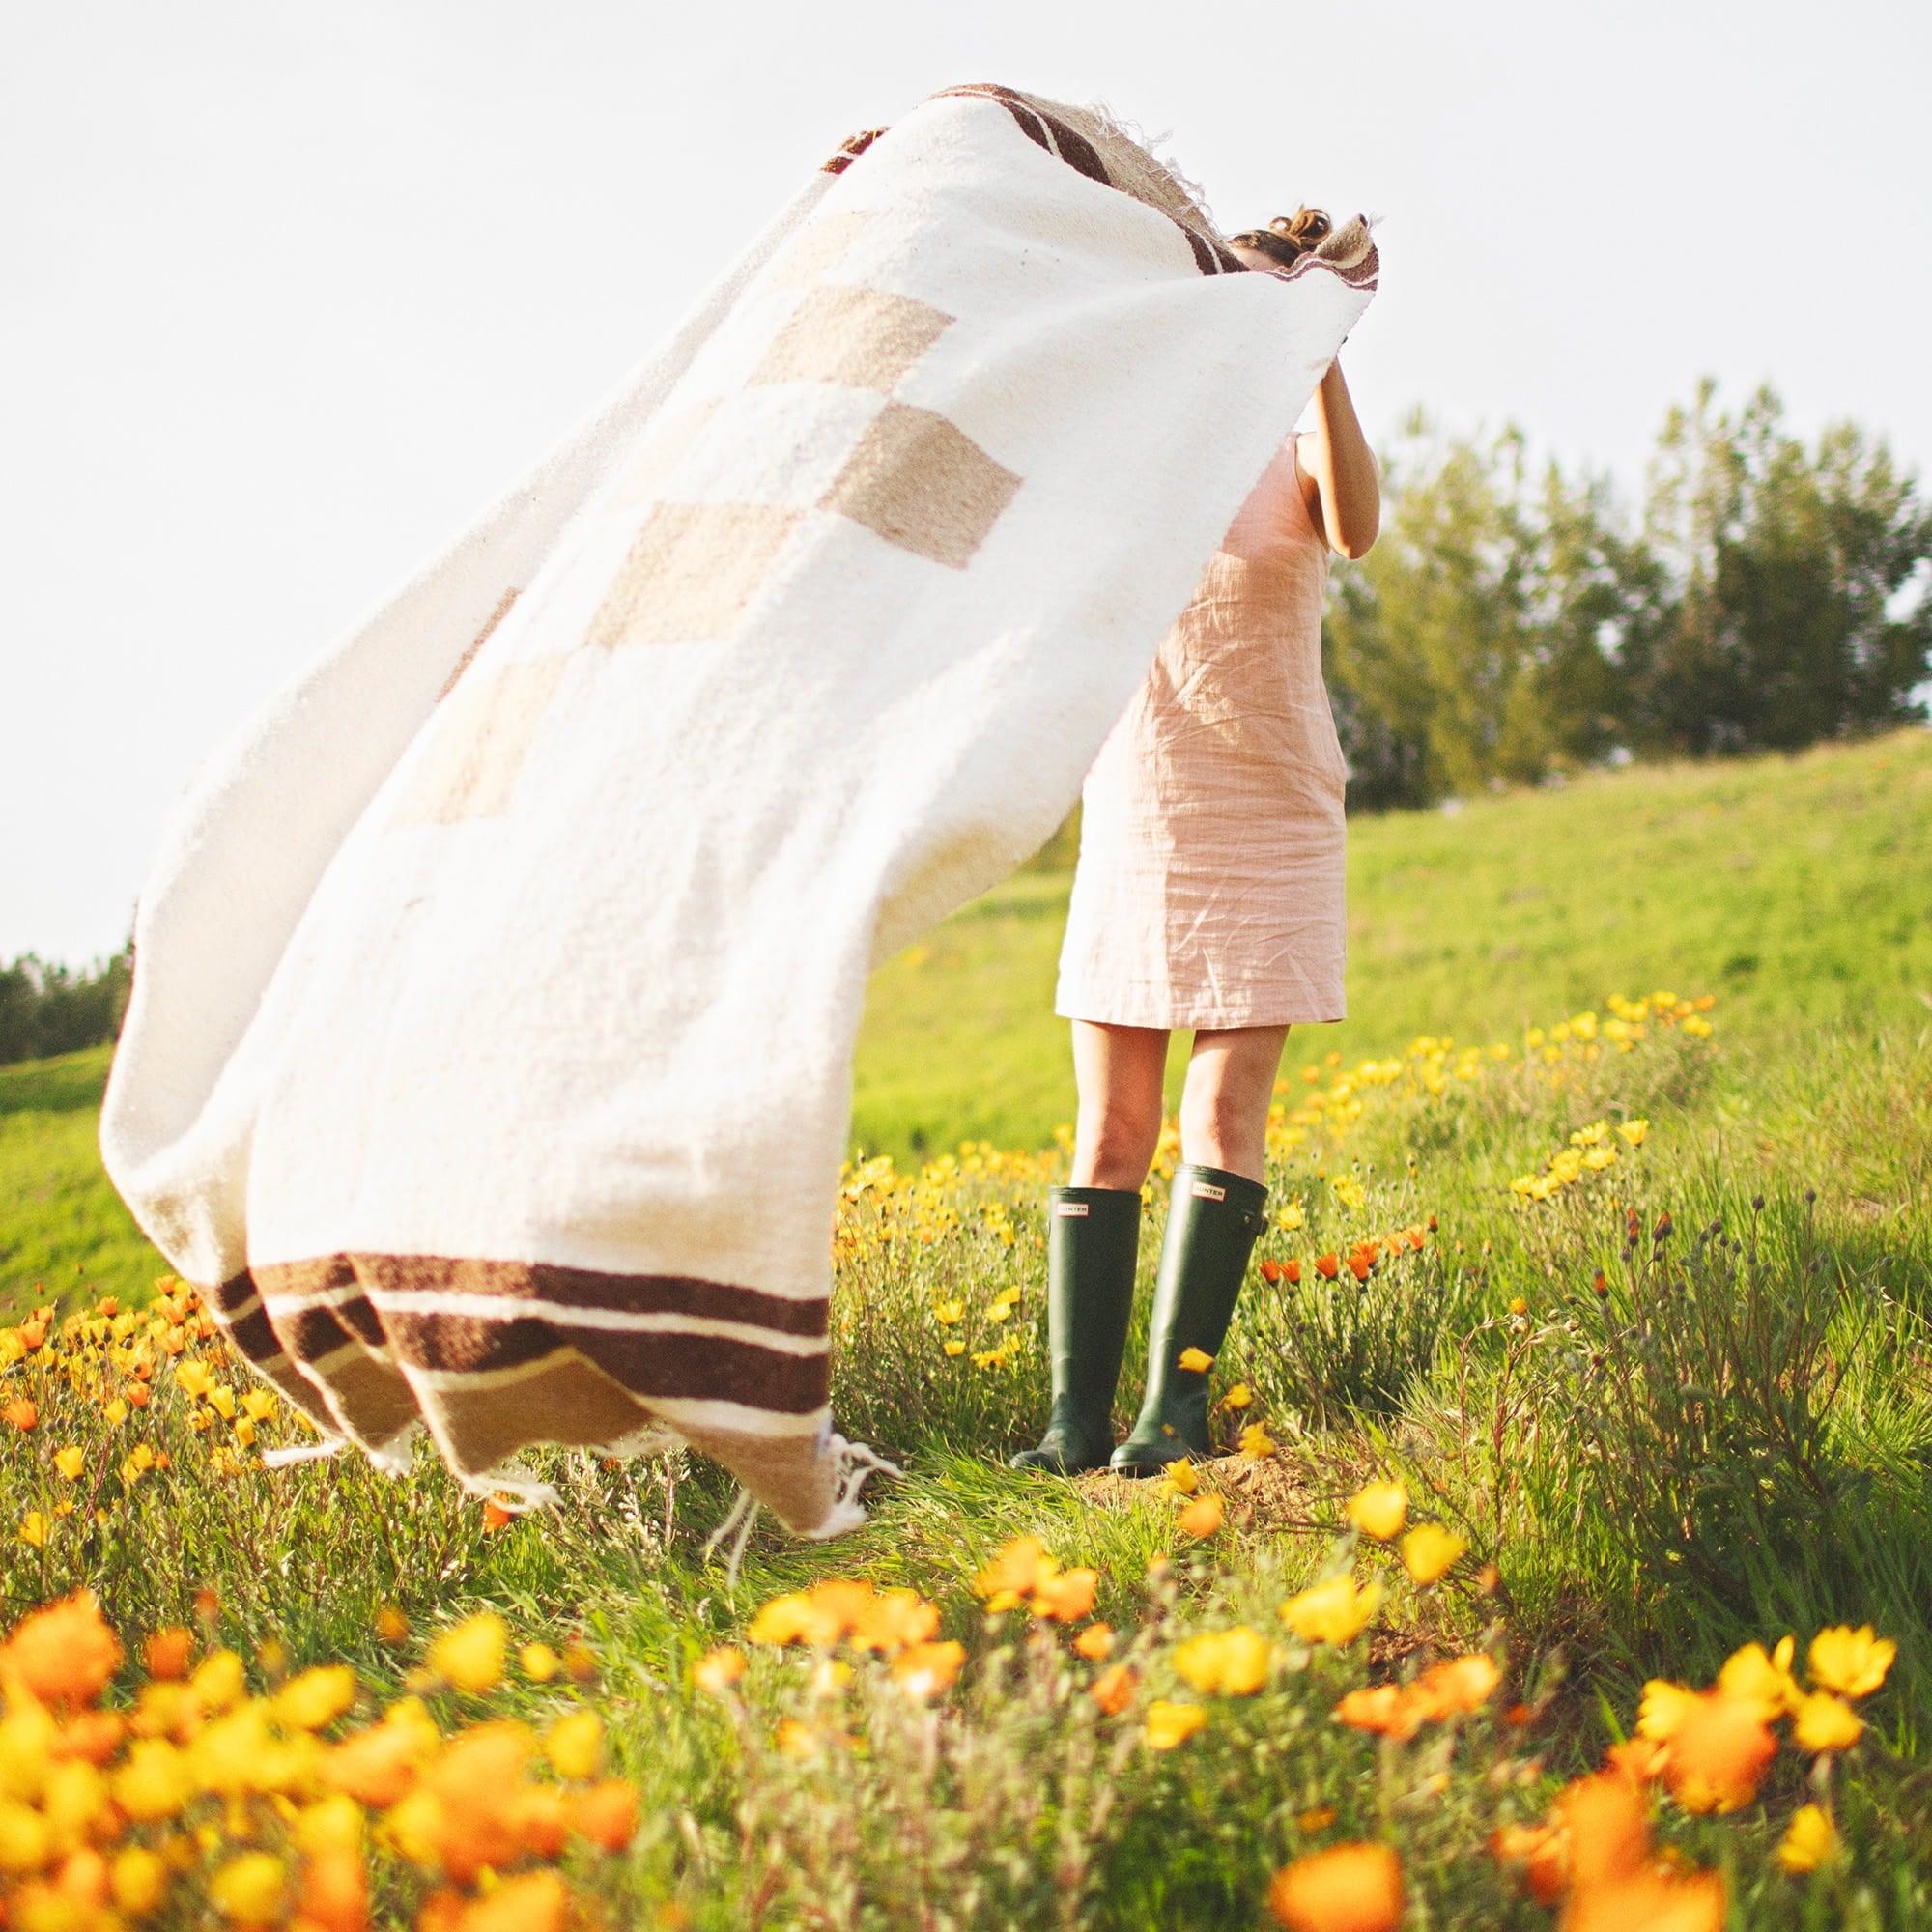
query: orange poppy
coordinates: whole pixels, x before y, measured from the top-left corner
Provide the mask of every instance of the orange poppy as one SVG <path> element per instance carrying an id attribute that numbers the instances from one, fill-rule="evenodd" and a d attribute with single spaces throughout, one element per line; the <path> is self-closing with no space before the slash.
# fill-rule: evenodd
<path id="1" fill-rule="evenodd" d="M 1349 1843 L 1308 1855 L 1280 1869 L 1269 1886 L 1268 1904 L 1279 1923 L 1291 1932 L 1395 1932 L 1405 1910 L 1401 1861 L 1392 1847 L 1370 1843 Z"/>
<path id="2" fill-rule="evenodd" d="M 23 1617 L 0 1651 L 0 1675 L 14 1674 L 29 1692 L 42 1702 L 61 1706 L 92 1704 L 119 1666 L 124 1655 L 120 1642 L 103 1619 L 92 1591 L 84 1590 Z"/>

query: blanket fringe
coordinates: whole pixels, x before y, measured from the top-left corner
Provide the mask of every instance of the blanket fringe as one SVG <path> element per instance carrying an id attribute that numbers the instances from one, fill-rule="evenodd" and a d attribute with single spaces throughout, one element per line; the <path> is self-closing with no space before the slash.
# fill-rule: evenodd
<path id="1" fill-rule="evenodd" d="M 840 1485 L 837 1498 L 823 1522 L 814 1529 L 799 1533 L 808 1541 L 828 1541 L 863 1525 L 868 1518 L 858 1494 L 866 1481 L 875 1473 L 902 1477 L 903 1469 L 865 1443 L 849 1441 L 835 1432 L 829 1436 L 827 1447 L 839 1460 Z"/>
<path id="2" fill-rule="evenodd" d="M 497 1502 L 499 1507 L 514 1515 L 555 1505 L 561 1497 L 554 1486 L 526 1472 L 500 1468 L 481 1475 L 466 1475 L 461 1479 L 465 1492 Z"/>
<path id="3" fill-rule="evenodd" d="M 702 1549 L 706 1559 L 727 1535 L 731 1540 L 725 1566 L 726 1594 L 735 1594 L 744 1550 L 760 1504 L 753 1492 L 741 1483 L 731 1507 L 707 1538 Z"/>
<path id="4" fill-rule="evenodd" d="M 837 1459 L 839 1489 L 823 1521 L 811 1530 L 796 1532 L 804 1541 L 829 1541 L 862 1526 L 868 1520 L 859 1495 L 864 1485 L 874 1473 L 903 1477 L 903 1468 L 863 1442 L 851 1442 L 834 1431 L 825 1438 L 825 1450 Z M 741 1482 L 730 1509 L 708 1536 L 702 1549 L 706 1559 L 725 1539 L 730 1538 L 725 1566 L 726 1591 L 735 1594 L 744 1552 L 760 1505 L 754 1494 Z"/>
<path id="5" fill-rule="evenodd" d="M 336 1435 L 306 1443 L 277 1447 L 264 1450 L 260 1459 L 265 1468 L 282 1468 L 335 1458 L 349 1446 L 348 1436 Z"/>

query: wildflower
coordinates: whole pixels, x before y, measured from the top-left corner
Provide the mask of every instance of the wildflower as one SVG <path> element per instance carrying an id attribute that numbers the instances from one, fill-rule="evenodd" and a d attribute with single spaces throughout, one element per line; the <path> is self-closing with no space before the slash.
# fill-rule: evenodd
<path id="1" fill-rule="evenodd" d="M 376 1619 L 376 1634 L 380 1641 L 390 1646 L 400 1645 L 408 1640 L 409 1625 L 404 1613 L 396 1605 L 384 1605 L 379 1608 Z"/>
<path id="2" fill-rule="evenodd" d="M 211 1653 L 195 1669 L 187 1681 L 198 1706 L 208 1711 L 226 1710 L 242 1696 L 246 1688 L 241 1660 L 232 1650 L 222 1649 Z"/>
<path id="3" fill-rule="evenodd" d="M 1667 1756 L 1667 1747 L 1644 1737 L 1634 1736 L 1612 1745 L 1605 1752 L 1605 1767 L 1606 1771 L 1639 1786 L 1661 1778 Z"/>
<path id="4" fill-rule="evenodd" d="M 1776 1739 L 1753 1706 L 1712 1691 L 1694 1694 L 1680 1712 L 1670 1736 L 1663 1779 L 1679 1804 L 1691 1812 L 1728 1812 L 1753 1801 L 1764 1773 L 1776 1749 Z"/>
<path id="5" fill-rule="evenodd" d="M 409 1698 L 392 1706 L 380 1722 L 348 1738 L 328 1752 L 322 1767 L 325 1779 L 361 1804 L 385 1809 L 396 1804 L 414 1787 L 418 1774 L 440 1743 L 434 1721 L 418 1699 Z"/>
<path id="6" fill-rule="evenodd" d="M 955 1325 L 963 1320 L 966 1310 L 965 1301 L 960 1298 L 953 1298 L 935 1305 L 933 1312 L 936 1321 L 942 1325 Z"/>
<path id="7" fill-rule="evenodd" d="M 735 1646 L 724 1645 L 709 1650 L 692 1665 L 691 1678 L 696 1688 L 714 1695 L 719 1694 L 741 1680 L 749 1667 L 745 1654 Z"/>
<path id="8" fill-rule="evenodd" d="M 350 1709 L 356 1695 L 355 1676 L 350 1665 L 322 1665 L 299 1673 L 281 1688 L 273 1699 L 273 1711 L 278 1721 L 288 1728 L 308 1731 L 321 1729 Z"/>
<path id="9" fill-rule="evenodd" d="M 1305 1214 L 1302 1203 L 1298 1200 L 1293 1200 L 1284 1207 L 1278 1217 L 1278 1226 L 1285 1232 L 1295 1232 L 1304 1225 Z"/>
<path id="10" fill-rule="evenodd" d="M 1259 1460 L 1272 1455 L 1278 1445 L 1262 1423 L 1254 1423 L 1243 1429 L 1239 1441 L 1240 1454 Z"/>
<path id="11" fill-rule="evenodd" d="M 1171 1660 L 1178 1674 L 1198 1693 L 1241 1696 L 1252 1695 L 1265 1684 L 1268 1670 L 1268 1646 L 1264 1636 L 1244 1625 L 1225 1632 L 1202 1634 L 1178 1645 Z"/>
<path id="12" fill-rule="evenodd" d="M 1097 1675 L 1089 1688 L 1089 1694 L 1105 1714 L 1117 1717 L 1131 1700 L 1133 1692 L 1138 1683 L 1138 1673 L 1124 1663 L 1112 1665 Z"/>
<path id="13" fill-rule="evenodd" d="M 24 1514 L 17 1533 L 20 1541 L 31 1548 L 39 1548 L 44 1547 L 48 1531 L 48 1520 L 44 1514 L 39 1511 L 29 1511 Z"/>
<path id="14" fill-rule="evenodd" d="M 1695 1705 L 1698 1693 L 1682 1685 L 1664 1680 L 1649 1680 L 1644 1686 L 1638 1708 L 1637 1732 L 1640 1737 L 1657 1742 L 1666 1742 L 1675 1735 L 1685 1718 Z"/>
<path id="15" fill-rule="evenodd" d="M 1629 1781 L 1600 1773 L 1572 1782 L 1559 1797 L 1553 1810 L 1568 1833 L 1570 1877 L 1580 1893 L 1614 1886 L 1644 1870 L 1650 1857 L 1646 1801 Z"/>
<path id="16" fill-rule="evenodd" d="M 1410 1719 L 1416 1715 L 1404 1696 L 1402 1687 L 1390 1682 L 1377 1685 L 1359 1687 L 1346 1694 L 1331 1713 L 1333 1720 L 1359 1730 L 1401 1737 L 1411 1735 L 1415 1726 Z"/>
<path id="17" fill-rule="evenodd" d="M 1501 1676 L 1492 1657 L 1480 1652 L 1443 1661 L 1427 1668 L 1410 1689 L 1411 1699 L 1428 1717 L 1438 1719 L 1451 1715 L 1477 1711 L 1492 1695 Z"/>
<path id="18" fill-rule="evenodd" d="M 1720 1669 L 1716 1687 L 1722 1694 L 1755 1705 L 1766 1721 L 1773 1721 L 1796 1709 L 1803 1696 L 1790 1671 L 1796 1641 L 1787 1634 L 1770 1654 L 1758 1643 L 1747 1644 L 1733 1654 Z"/>
<path id="19" fill-rule="evenodd" d="M 1332 1806 L 1322 1806 L 1307 1809 L 1298 1814 L 1295 1822 L 1298 1829 L 1306 1833 L 1312 1833 L 1325 1830 L 1334 1823 L 1338 1814 Z"/>
<path id="20" fill-rule="evenodd" d="M 1368 1485 L 1354 1495 L 1347 1505 L 1347 1514 L 1350 1521 L 1358 1530 L 1379 1541 L 1388 1541 L 1401 1531 L 1406 1519 L 1409 1499 L 1406 1487 L 1398 1481 L 1381 1481 Z"/>
<path id="21" fill-rule="evenodd" d="M 1164 1474 L 1163 1486 L 1171 1494 L 1191 1495 L 1198 1490 L 1198 1477 L 1189 1459 L 1183 1456 L 1168 1464 Z"/>
<path id="22" fill-rule="evenodd" d="M 266 1852 L 249 1852 L 230 1861 L 215 1872 L 207 1886 L 212 1901 L 234 1925 L 253 1927 L 271 1925 L 280 1919 L 286 1892 L 288 1876 L 280 1861 Z"/>
<path id="23" fill-rule="evenodd" d="M 168 1881 L 167 1864 L 157 1853 L 144 1846 L 130 1845 L 118 1852 L 108 1869 L 109 1891 L 118 1910 L 130 1918 L 145 1917 L 158 1906 L 164 1896 Z"/>
<path id="24" fill-rule="evenodd" d="M 1713 1871 L 1676 1872 L 1650 1866 L 1600 1887 L 1574 1889 L 1561 1923 L 1562 1932 L 1631 1932 L 1634 1927 L 1669 1928 L 1669 1932 L 1721 1932 L 1727 1920 L 1727 1892 L 1722 1873 Z"/>
<path id="25" fill-rule="evenodd" d="M 1220 1406 L 1238 1410 L 1251 1406 L 1253 1399 L 1253 1392 L 1246 1383 L 1238 1382 L 1230 1387 L 1222 1397 Z"/>
<path id="26" fill-rule="evenodd" d="M 852 1618 L 847 1637 L 854 1648 L 889 1654 L 930 1639 L 938 1630 L 939 1608 L 909 1588 L 897 1587 L 875 1592 L 859 1605 Z M 1070 1576 L 1087 1576 L 1094 1573 L 1066 1573 Z"/>
<path id="27" fill-rule="evenodd" d="M 0 1407 L 0 1417 L 21 1434 L 33 1432 L 39 1421 L 38 1406 L 31 1399 L 18 1398 Z"/>
<path id="28" fill-rule="evenodd" d="M 1425 1586 L 1435 1583 L 1461 1558 L 1467 1548 L 1467 1540 L 1436 1523 L 1423 1523 L 1403 1537 L 1400 1547 L 1403 1562 L 1414 1581 Z"/>
<path id="29" fill-rule="evenodd" d="M 1073 1640 L 1072 1649 L 1085 1659 L 1095 1662 L 1103 1660 L 1110 1654 L 1114 1644 L 1114 1634 L 1110 1626 L 1103 1622 L 1096 1622 L 1081 1632 Z"/>
<path id="30" fill-rule="evenodd" d="M 1279 1616 L 1303 1641 L 1345 1645 L 1352 1641 L 1374 1615 L 1382 1596 L 1380 1582 L 1372 1580 L 1365 1586 L 1358 1586 L 1351 1575 L 1343 1574 L 1309 1587 L 1280 1605 Z"/>
<path id="31" fill-rule="evenodd" d="M 13 1676 L 35 1698 L 53 1705 L 83 1705 L 93 1703 L 123 1660 L 122 1646 L 102 1618 L 93 1592 L 84 1590 L 24 1617 L 0 1650 L 0 1675 Z"/>
<path id="32" fill-rule="evenodd" d="M 1197 1539 L 1204 1539 L 1215 1533 L 1222 1525 L 1224 1519 L 1224 1504 L 1218 1495 L 1203 1494 L 1197 1496 L 1180 1510 L 1177 1520 L 1179 1528 L 1184 1534 Z"/>
<path id="33" fill-rule="evenodd" d="M 1519 1295 L 1511 1297 L 1507 1305 L 1509 1314 L 1521 1316 L 1526 1314 L 1528 1305 L 1526 1299 L 1522 1296 Z"/>
<path id="34" fill-rule="evenodd" d="M 472 1615 L 440 1634 L 430 1646 L 426 1660 L 429 1668 L 457 1689 L 478 1694 L 495 1688 L 502 1679 L 507 1634 L 502 1619 L 494 1612 L 484 1611 Z"/>
<path id="35" fill-rule="evenodd" d="M 785 1593 L 767 1601 L 754 1616 L 745 1634 L 751 1642 L 782 1646 L 799 1643 L 830 1647 L 844 1637 L 865 1593 L 865 1586 L 840 1579 L 826 1579 L 806 1592 Z"/>
<path id="36" fill-rule="evenodd" d="M 533 1641 L 523 1646 L 519 1653 L 519 1667 L 526 1678 L 534 1683 L 547 1683 L 554 1679 L 562 1668 L 562 1660 L 553 1646 L 539 1641 Z"/>
<path id="37" fill-rule="evenodd" d="M 1290 1932 L 1394 1932 L 1404 1915 L 1404 1885 L 1400 1860 L 1392 1847 L 1369 1843 L 1350 1843 L 1312 1853 L 1279 1869 L 1270 1884 L 1267 1902 L 1275 1918 Z"/>
<path id="38" fill-rule="evenodd" d="M 1896 1653 L 1895 1641 L 1877 1638 L 1870 1625 L 1854 1630 L 1843 1626 L 1823 1630 L 1813 1638 L 1807 1654 L 1808 1674 L 1814 1686 L 1851 1697 L 1861 1697 L 1877 1690 L 1883 1683 Z"/>
<path id="39" fill-rule="evenodd" d="M 562 1932 L 569 1916 L 569 1897 L 563 1879 L 554 1871 L 537 1869 L 509 1878 L 462 1911 L 462 1932 Z"/>
<path id="40" fill-rule="evenodd" d="M 1177 1360 L 1180 1369 L 1197 1373 L 1206 1373 L 1211 1366 L 1214 1357 L 1199 1348 L 1191 1345 L 1181 1350 Z"/>
<path id="41" fill-rule="evenodd" d="M 570 1828 L 602 1849 L 614 1853 L 625 1848 L 637 1833 L 639 1798 L 635 1788 L 623 1779 L 609 1779 L 571 1795 L 568 1804 Z"/>
<path id="42" fill-rule="evenodd" d="M 1034 1595 L 1035 1613 L 1051 1620 L 1068 1624 L 1079 1621 L 1092 1613 L 1097 1590 L 1097 1572 L 1088 1568 L 1077 1568 L 1053 1575 L 1037 1583 Z"/>
<path id="43" fill-rule="evenodd" d="M 1834 1859 L 1839 1851 L 1839 1841 L 1829 1814 L 1817 1804 L 1806 1804 L 1794 1813 L 1776 1854 L 1779 1864 L 1787 1873 L 1798 1874 L 1811 1871 Z"/>
<path id="44" fill-rule="evenodd" d="M 514 1520 L 514 1514 L 493 1495 L 485 1499 L 482 1511 L 482 1520 L 486 1532 L 497 1532 L 508 1526 Z"/>
<path id="45" fill-rule="evenodd" d="M 1316 1258 L 1315 1264 L 1317 1271 L 1325 1279 L 1334 1280 L 1339 1273 L 1341 1264 L 1338 1256 L 1332 1251 Z"/>
<path id="46" fill-rule="evenodd" d="M 965 1352 L 965 1342 L 955 1339 L 947 1339 L 943 1344 L 943 1352 L 950 1357 L 957 1357 Z"/>
<path id="47" fill-rule="evenodd" d="M 76 1481 L 85 1467 L 85 1453 L 77 1446 L 70 1445 L 57 1452 L 52 1460 L 57 1472 L 68 1481 Z"/>
<path id="48" fill-rule="evenodd" d="M 891 1674 L 909 1695 L 923 1699 L 951 1687 L 965 1660 L 965 1647 L 955 1639 L 916 1642 L 898 1653 L 890 1664 Z"/>
<path id="49" fill-rule="evenodd" d="M 1193 1703 L 1155 1699 L 1149 1706 L 1146 1718 L 1145 1740 L 1150 1748 L 1164 1751 L 1174 1749 L 1204 1728 L 1207 1722 L 1207 1713 L 1204 1707 Z"/>
<path id="50" fill-rule="evenodd" d="M 546 1758 L 561 1777 L 580 1780 L 591 1778 L 601 1765 L 604 1728 L 598 1716 L 590 1710 L 579 1710 L 557 1720 L 546 1732 L 543 1747 Z"/>
<path id="51" fill-rule="evenodd" d="M 1616 1130 L 1619 1136 L 1633 1148 L 1641 1146 L 1647 1134 L 1648 1119 L 1634 1119 L 1620 1123 Z"/>
<path id="52" fill-rule="evenodd" d="M 194 1791 L 193 1774 L 185 1754 L 169 1742 L 156 1738 L 138 1739 L 130 1746 L 126 1760 L 114 1773 L 111 1786 L 116 1803 L 130 1818 L 140 1822 L 156 1822 L 175 1815 L 188 1802 Z"/>
<path id="53" fill-rule="evenodd" d="M 1844 1700 L 1828 1692 L 1814 1691 L 1805 1696 L 1794 1714 L 1793 1740 L 1802 1748 L 1811 1752 L 1843 1751 L 1857 1742 L 1865 1726 Z"/>

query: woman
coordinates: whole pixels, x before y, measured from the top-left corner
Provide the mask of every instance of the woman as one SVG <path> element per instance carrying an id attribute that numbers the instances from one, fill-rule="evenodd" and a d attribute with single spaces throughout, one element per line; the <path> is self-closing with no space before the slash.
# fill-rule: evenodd
<path id="1" fill-rule="evenodd" d="M 1084 784 L 1082 844 L 1061 962 L 1056 1010 L 1071 1020 L 1079 1104 L 1071 1184 L 1050 1190 L 1047 1293 L 1054 1404 L 1044 1439 L 1012 1464 L 1067 1474 L 1102 1465 L 1138 1477 L 1209 1449 L 1208 1371 L 1181 1362 L 1218 1353 L 1264 1215 L 1264 1130 L 1276 1071 L 1290 1025 L 1344 1018 L 1344 762 L 1321 676 L 1320 631 L 1329 550 L 1359 558 L 1376 539 L 1379 503 L 1377 473 L 1337 362 L 1314 396 L 1312 431 L 1288 438 L 1242 506 L 1131 707 L 1112 733 Z M 1131 1305 L 1143 1185 L 1160 1134 L 1167 1037 L 1177 1026 L 1195 1030 L 1179 1116 L 1181 1142 L 1151 1312 L 1148 1390 L 1132 1433 L 1114 1449 L 1111 1415 Z M 1265 271 L 1293 262 L 1330 231 L 1326 213 L 1308 208 L 1230 241 L 1248 267 Z"/>

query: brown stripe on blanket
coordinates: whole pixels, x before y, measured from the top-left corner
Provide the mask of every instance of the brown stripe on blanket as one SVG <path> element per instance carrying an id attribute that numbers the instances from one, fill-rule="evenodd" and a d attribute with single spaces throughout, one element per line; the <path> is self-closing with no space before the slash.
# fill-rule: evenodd
<path id="1" fill-rule="evenodd" d="M 258 1286 L 250 1271 L 245 1270 L 202 1293 L 205 1300 L 224 1324 L 232 1345 L 313 1427 L 326 1434 L 337 1434 L 340 1424 L 329 1409 L 319 1385 L 287 1350 L 266 1308 L 258 1300 Z M 380 1442 L 409 1421 L 408 1413 L 384 1428 L 357 1429 L 366 1439 Z M 327 1380 L 339 1397 L 340 1377 L 332 1370 Z M 407 1404 L 408 1392 L 390 1371 L 385 1371 L 401 1389 Z M 383 1408 L 385 1413 L 394 1408 L 392 1402 Z M 247 1309 L 238 1319 L 235 1310 Z"/>
<path id="2" fill-rule="evenodd" d="M 1037 145 L 1056 155 L 1089 179 L 1130 195 L 1166 215 L 1186 235 L 1198 270 L 1205 275 L 1246 271 L 1246 265 L 1215 237 L 1192 225 L 1138 189 L 1132 181 L 1110 170 L 1098 145 L 1040 99 L 997 83 L 972 83 L 941 90 L 937 98 L 962 97 L 986 99 L 1006 107 L 1021 130 Z M 1134 169 L 1144 178 L 1160 166 L 1146 151 L 1138 151 Z"/>
<path id="3" fill-rule="evenodd" d="M 839 147 L 821 166 L 821 172 L 836 174 L 841 173 L 881 135 L 889 130 L 882 127 L 860 130 L 844 138 Z"/>
<path id="4" fill-rule="evenodd" d="M 578 1309 L 691 1316 L 735 1321 L 797 1336 L 822 1339 L 828 1332 L 828 1309 L 823 1297 L 797 1299 L 748 1287 L 686 1277 L 618 1273 L 555 1264 L 412 1254 L 348 1252 L 306 1260 L 260 1264 L 252 1271 L 265 1295 L 272 1299 L 358 1285 L 398 1293 L 477 1293 L 515 1299 L 540 1299 Z"/>
<path id="5" fill-rule="evenodd" d="M 1303 253 L 1293 264 L 1266 271 L 1281 280 L 1292 280 L 1320 270 L 1333 274 L 1350 286 L 1375 288 L 1378 278 L 1378 253 L 1372 243 L 1363 253 L 1350 261 L 1322 255 L 1319 250 Z"/>
<path id="6" fill-rule="evenodd" d="M 421 1407 L 411 1385 L 392 1366 L 362 1350 L 331 1363 L 324 1378 L 350 1429 L 363 1442 L 382 1445 L 402 1435 L 418 1417 Z"/>
<path id="7" fill-rule="evenodd" d="M 563 1349 L 526 1375 L 503 1383 L 453 1381 L 424 1389 L 421 1406 L 464 1470 L 492 1470 L 527 1444 L 529 1415 L 536 1411 L 548 1417 L 549 1438 L 569 1446 L 598 1448 L 615 1444 L 650 1422 L 631 1393 L 575 1351 Z"/>
<path id="8" fill-rule="evenodd" d="M 529 1366 L 564 1350 L 575 1350 L 640 1400 L 725 1401 L 781 1413 L 803 1414 L 823 1407 L 829 1400 L 829 1355 L 821 1350 L 801 1356 L 725 1336 L 669 1331 L 621 1331 L 529 1318 L 489 1321 L 474 1317 L 389 1310 L 382 1319 L 395 1356 L 412 1368 L 446 1375 L 492 1374 Z"/>

